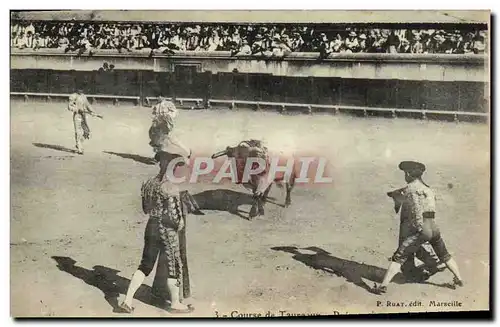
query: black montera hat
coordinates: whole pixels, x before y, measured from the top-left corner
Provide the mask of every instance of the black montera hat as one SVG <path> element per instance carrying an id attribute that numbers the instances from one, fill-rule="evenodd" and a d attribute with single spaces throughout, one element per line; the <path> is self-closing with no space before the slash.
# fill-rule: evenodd
<path id="1" fill-rule="evenodd" d="M 399 169 L 410 174 L 411 175 L 417 177 L 421 176 L 425 171 L 426 169 L 425 165 L 419 162 L 411 161 L 402 161 L 399 165 Z"/>

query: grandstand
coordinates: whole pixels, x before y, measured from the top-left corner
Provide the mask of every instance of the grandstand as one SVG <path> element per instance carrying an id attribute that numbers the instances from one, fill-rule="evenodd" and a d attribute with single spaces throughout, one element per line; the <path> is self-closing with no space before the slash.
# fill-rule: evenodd
<path id="1" fill-rule="evenodd" d="M 347 23 L 343 20 L 336 22 L 333 18 L 331 23 L 309 23 L 293 21 L 265 23 L 265 19 L 257 20 L 248 19 L 235 23 L 218 21 L 213 23 L 209 17 L 202 22 L 188 21 L 178 22 L 165 20 L 161 22 L 154 20 L 158 13 L 114 12 L 105 12 L 61 13 L 55 14 L 50 12 L 24 13 L 13 13 L 11 25 L 11 47 L 18 49 L 30 48 L 34 49 L 57 48 L 66 51 L 92 52 L 102 49 L 115 49 L 120 52 L 144 49 L 157 50 L 166 53 L 173 51 L 229 51 L 233 54 L 253 55 L 258 54 L 284 56 L 292 52 L 319 52 L 323 58 L 332 53 L 435 53 L 452 54 L 483 53 L 487 52 L 487 25 L 475 21 L 468 23 L 466 19 L 445 13 L 438 15 L 447 25 L 437 25 L 440 20 L 435 16 L 432 23 L 422 20 L 418 23 L 388 24 L 372 13 L 369 17 L 376 22 L 353 22 Z M 136 18 L 140 16 L 153 17 L 148 21 Z M 59 17 L 55 20 L 49 19 L 55 15 Z M 449 17 L 457 17 L 449 22 Z"/>

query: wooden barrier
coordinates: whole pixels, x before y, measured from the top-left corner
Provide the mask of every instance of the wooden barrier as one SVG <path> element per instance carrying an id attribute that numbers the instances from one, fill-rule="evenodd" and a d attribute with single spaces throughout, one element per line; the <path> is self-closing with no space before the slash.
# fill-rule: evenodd
<path id="1" fill-rule="evenodd" d="M 140 105 L 140 96 L 131 96 L 109 95 L 99 95 L 89 94 L 85 96 L 93 102 L 96 102 L 96 100 L 101 99 L 112 100 L 114 104 L 118 104 L 120 100 L 133 101 L 136 105 Z M 45 98 L 50 101 L 52 98 L 69 98 L 70 94 L 50 93 L 44 93 L 22 92 L 11 92 L 10 95 L 13 96 L 22 96 L 27 101 L 30 97 L 37 98 Z"/>
<path id="2" fill-rule="evenodd" d="M 459 122 L 462 117 L 472 117 L 484 120 L 488 120 L 489 114 L 485 113 L 466 111 L 429 110 L 417 109 L 393 108 L 387 108 L 360 106 L 327 105 L 315 104 L 292 103 L 257 101 L 211 99 L 205 102 L 200 98 L 178 98 L 166 97 L 166 99 L 172 101 L 181 108 L 194 110 L 195 109 L 209 109 L 213 107 L 226 107 L 232 110 L 237 108 L 238 106 L 251 107 L 256 111 L 265 108 L 274 109 L 283 114 L 292 109 L 298 109 L 305 114 L 312 114 L 319 109 L 328 111 L 333 114 L 345 112 L 356 112 L 361 113 L 364 117 L 368 116 L 370 112 L 381 113 L 390 113 L 392 118 L 396 118 L 402 114 L 416 114 L 422 119 L 428 119 L 428 115 L 432 115 L 452 117 L 454 122 Z M 43 97 L 50 101 L 53 98 L 68 98 L 71 94 L 40 93 L 18 92 L 10 92 L 11 96 L 23 96 L 26 100 L 30 97 Z M 137 105 L 141 104 L 140 97 L 136 96 L 91 95 L 86 96 L 91 99 L 112 99 L 116 105 L 120 99 L 125 100 L 133 100 Z M 158 97 L 145 97 L 142 105 L 151 106 Z"/>

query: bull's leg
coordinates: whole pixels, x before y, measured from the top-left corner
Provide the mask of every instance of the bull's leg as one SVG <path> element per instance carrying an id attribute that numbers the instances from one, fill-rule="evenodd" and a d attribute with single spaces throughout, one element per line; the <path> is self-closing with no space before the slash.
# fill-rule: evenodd
<path id="1" fill-rule="evenodd" d="M 272 185 L 273 184 L 269 185 L 267 189 L 265 191 L 263 195 L 263 196 L 262 200 L 265 201 L 266 201 L 270 192 Z"/>
<path id="2" fill-rule="evenodd" d="M 251 209 L 249 215 L 249 220 L 251 220 L 259 215 L 259 197 L 254 197 L 254 201 L 253 201 Z"/>
<path id="3" fill-rule="evenodd" d="M 296 177 L 294 172 L 291 176 L 287 181 L 285 184 L 286 186 L 286 192 L 285 207 L 287 207 L 291 205 L 291 192 L 294 186 Z"/>
<path id="4" fill-rule="evenodd" d="M 259 197 L 257 201 L 258 211 L 259 211 L 259 215 L 265 215 L 264 204 L 264 197 L 263 195 Z"/>

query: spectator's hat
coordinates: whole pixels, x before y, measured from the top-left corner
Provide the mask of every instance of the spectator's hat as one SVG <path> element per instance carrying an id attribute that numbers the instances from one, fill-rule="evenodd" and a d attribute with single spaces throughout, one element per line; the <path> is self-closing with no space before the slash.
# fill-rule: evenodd
<path id="1" fill-rule="evenodd" d="M 255 37 L 256 40 L 261 40 L 263 38 L 261 34 L 257 34 Z"/>
<path id="2" fill-rule="evenodd" d="M 413 177 L 421 177 L 424 172 L 425 172 L 426 168 L 424 164 L 419 162 L 413 161 L 403 161 L 399 164 L 398 168 Z"/>
<path id="3" fill-rule="evenodd" d="M 286 34 L 284 34 L 281 36 L 282 40 L 288 40 L 289 38 L 290 37 Z"/>
<path id="4" fill-rule="evenodd" d="M 362 39 L 367 39 L 366 35 L 364 33 L 360 35 L 359 38 Z"/>
<path id="5" fill-rule="evenodd" d="M 350 37 L 355 37 L 357 34 L 353 31 L 352 30 L 349 34 Z"/>
<path id="6" fill-rule="evenodd" d="M 247 39 L 243 39 L 242 42 L 242 44 L 249 44 L 248 40 Z"/>
<path id="7" fill-rule="evenodd" d="M 421 35 L 419 34 L 415 34 L 414 36 L 414 40 L 419 40 L 417 41 L 421 40 Z"/>

